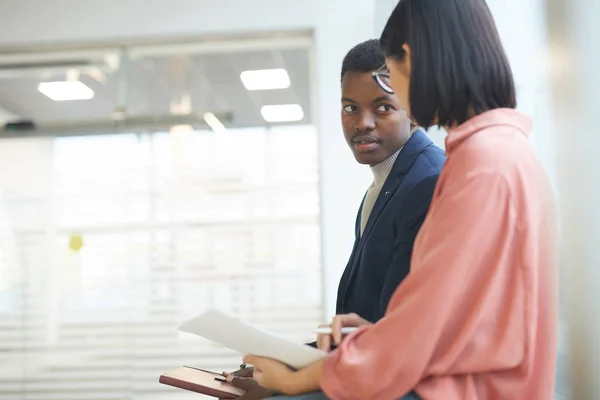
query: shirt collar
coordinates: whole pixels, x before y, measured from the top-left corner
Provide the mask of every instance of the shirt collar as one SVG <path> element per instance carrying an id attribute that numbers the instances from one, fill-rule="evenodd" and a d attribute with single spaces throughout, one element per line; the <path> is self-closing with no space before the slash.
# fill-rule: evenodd
<path id="1" fill-rule="evenodd" d="M 504 108 L 500 109 L 495 109 L 481 114 L 469 120 L 457 127 L 449 130 L 445 140 L 446 151 L 449 155 L 458 145 L 471 136 L 487 128 L 501 125 L 514 127 L 528 137 L 532 128 L 532 121 L 529 117 L 514 109 L 509 109 Z"/>
<path id="2" fill-rule="evenodd" d="M 401 149 L 392 155 L 385 160 L 380 163 L 370 167 L 372 172 L 374 176 L 374 181 L 373 185 L 383 184 L 387 178 L 393 167 L 396 160 Z"/>

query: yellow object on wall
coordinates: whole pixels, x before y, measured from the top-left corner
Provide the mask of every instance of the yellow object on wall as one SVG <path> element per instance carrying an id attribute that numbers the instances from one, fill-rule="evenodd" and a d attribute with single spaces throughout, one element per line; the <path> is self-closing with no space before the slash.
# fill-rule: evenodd
<path id="1" fill-rule="evenodd" d="M 77 252 L 79 252 L 84 245 L 83 239 L 81 234 L 75 234 L 75 233 L 71 235 L 69 243 L 69 247 L 72 251 Z"/>

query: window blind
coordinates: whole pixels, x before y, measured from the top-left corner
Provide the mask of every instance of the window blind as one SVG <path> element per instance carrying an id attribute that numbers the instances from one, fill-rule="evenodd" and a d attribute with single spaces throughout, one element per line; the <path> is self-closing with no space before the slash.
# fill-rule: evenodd
<path id="1" fill-rule="evenodd" d="M 302 341 L 313 340 L 311 332 L 322 319 L 322 303 L 317 146 L 316 133 L 312 126 L 230 130 L 229 135 L 188 131 L 53 138 L 0 140 L 0 344 L 0 400 L 60 400 L 199 399 L 198 395 L 157 384 L 160 373 L 184 364 L 221 371 L 234 369 L 240 362 L 239 355 L 204 340 L 177 332 L 177 326 L 210 305 Z"/>

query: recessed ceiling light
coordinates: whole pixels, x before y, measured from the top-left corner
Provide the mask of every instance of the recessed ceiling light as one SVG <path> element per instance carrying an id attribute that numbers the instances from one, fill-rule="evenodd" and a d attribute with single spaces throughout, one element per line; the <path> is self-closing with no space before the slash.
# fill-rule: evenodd
<path id="1" fill-rule="evenodd" d="M 94 96 L 94 91 L 80 81 L 74 80 L 76 81 L 67 81 L 43 82 L 38 85 L 38 91 L 55 101 L 62 101 L 85 100 L 92 99 Z"/>
<path id="2" fill-rule="evenodd" d="M 178 125 L 173 125 L 170 129 L 170 133 L 193 132 L 194 130 L 193 126 L 192 126 L 188 124 L 180 124 Z"/>
<path id="3" fill-rule="evenodd" d="M 264 70 L 255 70 L 245 71 L 240 74 L 240 77 L 246 89 L 250 91 L 265 90 L 284 89 L 290 87 L 290 79 L 286 69 L 266 69 Z"/>
<path id="4" fill-rule="evenodd" d="M 304 118 L 304 114 L 302 109 L 300 105 L 296 104 L 290 104 L 286 105 L 273 105 L 263 106 L 261 109 L 261 113 L 266 122 L 290 122 L 299 121 Z"/>

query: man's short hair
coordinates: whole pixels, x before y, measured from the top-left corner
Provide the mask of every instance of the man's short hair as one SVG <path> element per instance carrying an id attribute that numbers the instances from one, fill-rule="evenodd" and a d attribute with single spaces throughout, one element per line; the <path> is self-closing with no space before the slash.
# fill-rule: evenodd
<path id="1" fill-rule="evenodd" d="M 436 123 L 440 126 L 450 126 L 464 123 L 473 114 L 478 115 L 490 110 L 500 108 L 516 108 L 516 93 L 512 72 L 491 13 L 484 0 L 401 0 L 391 15 L 381 37 L 381 46 L 387 57 L 402 61 L 405 55 L 402 45 L 407 44 L 411 47 L 410 107 L 411 117 L 421 126 L 428 127 Z"/>
<path id="2" fill-rule="evenodd" d="M 357 72 L 371 72 L 377 70 L 385 64 L 385 56 L 382 50 L 378 39 L 371 39 L 354 46 L 347 54 L 344 59 L 342 64 L 341 77 L 343 80 L 345 73 L 350 71 Z"/>

